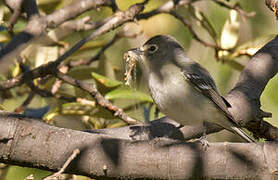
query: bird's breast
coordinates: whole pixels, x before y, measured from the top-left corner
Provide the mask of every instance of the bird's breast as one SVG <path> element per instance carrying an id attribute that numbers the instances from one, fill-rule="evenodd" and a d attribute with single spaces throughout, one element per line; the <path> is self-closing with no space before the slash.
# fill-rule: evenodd
<path id="1" fill-rule="evenodd" d="M 209 119 L 213 114 L 218 113 L 218 110 L 212 101 L 211 101 L 191 86 L 185 79 L 179 71 L 175 70 L 173 71 L 169 70 L 166 75 L 164 74 L 160 77 L 155 74 L 150 74 L 149 79 L 149 88 L 153 99 L 160 111 L 170 118 L 184 125 L 198 124 L 204 121 L 209 121 Z M 165 79 L 161 79 L 162 76 Z"/>

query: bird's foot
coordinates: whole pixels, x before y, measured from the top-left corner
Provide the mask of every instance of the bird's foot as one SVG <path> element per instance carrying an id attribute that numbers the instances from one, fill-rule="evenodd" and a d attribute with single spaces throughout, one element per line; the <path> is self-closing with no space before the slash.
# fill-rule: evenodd
<path id="1" fill-rule="evenodd" d="M 205 152 L 209 146 L 209 142 L 207 141 L 206 136 L 202 136 L 202 137 L 195 140 L 195 142 L 197 142 L 201 143 L 201 144 L 203 148 Z"/>

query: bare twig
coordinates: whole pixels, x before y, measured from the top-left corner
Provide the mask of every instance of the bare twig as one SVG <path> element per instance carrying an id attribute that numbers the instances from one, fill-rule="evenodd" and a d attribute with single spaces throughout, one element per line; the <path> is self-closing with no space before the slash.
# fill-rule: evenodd
<path id="1" fill-rule="evenodd" d="M 75 149 L 71 155 L 64 164 L 62 168 L 57 172 L 52 175 L 49 176 L 43 179 L 44 180 L 55 180 L 60 178 L 58 177 L 62 175 L 61 174 L 65 172 L 66 169 L 73 160 L 80 154 L 80 150 L 79 149 Z"/>
<path id="2" fill-rule="evenodd" d="M 63 100 L 71 102 L 74 101 L 76 101 L 76 97 L 68 97 L 57 94 L 51 91 L 50 93 L 48 90 L 45 90 L 41 89 L 35 85 L 32 81 L 26 83 L 30 88 L 33 91 L 29 94 L 32 95 L 33 95 L 32 97 L 27 98 L 23 104 L 25 106 L 21 106 L 17 109 L 16 113 L 18 111 L 23 111 L 33 98 L 34 95 L 34 93 L 35 93 L 43 97 L 54 97 L 54 98 Z M 29 71 L 29 67 L 22 63 L 23 62 L 21 58 L 19 58 L 19 60 L 20 66 L 23 72 Z"/>
<path id="3" fill-rule="evenodd" d="M 19 15 L 20 17 L 22 6 L 22 2 L 23 4 L 24 0 L 18 0 L 20 1 L 15 1 L 17 2 L 13 4 L 15 5 L 11 8 L 13 8 L 13 13 L 10 19 L 9 20 L 7 28 L 10 33 L 13 34 L 13 27 L 16 22 L 17 22 Z"/>
<path id="4" fill-rule="evenodd" d="M 192 26 L 189 22 L 185 21 L 187 20 L 181 16 L 174 11 L 169 11 L 169 14 L 176 18 L 177 19 L 181 22 L 182 22 L 182 24 L 186 26 L 193 37 L 193 38 L 205 46 L 213 48 L 219 50 L 224 50 L 221 47 L 215 44 L 212 44 L 208 42 L 206 42 L 200 38 L 194 30 Z"/>
<path id="5" fill-rule="evenodd" d="M 21 105 L 15 109 L 16 114 L 17 113 L 21 113 L 20 112 L 24 111 L 24 110 L 30 103 L 34 97 L 35 93 L 34 92 L 30 92 L 27 97 Z"/>
<path id="6" fill-rule="evenodd" d="M 124 112 L 122 109 L 120 109 L 111 103 L 111 102 L 104 98 L 94 85 L 85 83 L 79 80 L 75 79 L 60 72 L 56 72 L 56 77 L 66 82 L 87 92 L 95 99 L 96 99 L 97 103 L 103 107 L 114 113 L 115 116 L 120 118 L 125 122 L 128 124 L 136 124 L 140 123 L 140 122 L 128 116 Z"/>
<path id="7" fill-rule="evenodd" d="M 95 55 L 91 58 L 86 60 L 82 59 L 77 61 L 69 61 L 68 66 L 69 69 L 68 70 L 74 67 L 82 65 L 88 65 L 95 61 L 99 60 L 100 57 L 104 52 L 106 50 L 114 44 L 115 42 L 124 37 L 133 38 L 134 38 L 140 34 L 142 32 L 132 34 L 130 35 L 126 35 L 122 32 L 121 31 L 118 33 L 99 50 L 96 55 Z"/>
<path id="8" fill-rule="evenodd" d="M 55 93 L 55 94 L 49 91 L 41 89 L 35 86 L 31 86 L 29 87 L 33 90 L 32 91 L 39 95 L 43 97 L 54 97 L 54 98 L 63 100 L 68 102 L 72 102 L 76 101 L 76 97 L 69 97 L 58 94 Z"/>
<path id="9" fill-rule="evenodd" d="M 100 49 L 96 55 L 91 58 L 86 60 L 82 59 L 77 61 L 69 61 L 68 66 L 70 71 L 71 68 L 83 65 L 88 65 L 97 60 L 99 60 L 100 56 L 104 53 L 104 51 L 114 44 L 119 38 L 120 40 L 120 36 L 116 34 L 113 38 Z"/>

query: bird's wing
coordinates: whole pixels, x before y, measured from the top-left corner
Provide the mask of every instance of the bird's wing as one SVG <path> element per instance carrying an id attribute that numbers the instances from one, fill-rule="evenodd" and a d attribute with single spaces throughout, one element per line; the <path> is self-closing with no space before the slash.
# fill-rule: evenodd
<path id="1" fill-rule="evenodd" d="M 212 101 L 216 105 L 219 110 L 223 112 L 227 118 L 228 119 L 221 119 L 219 120 L 223 122 L 214 122 L 226 129 L 237 134 L 247 141 L 248 142 L 253 142 L 255 141 L 251 138 L 243 131 L 239 128 L 233 117 L 228 110 L 228 107 L 232 106 L 218 93 L 216 86 L 213 80 L 208 71 L 201 66 L 200 65 L 189 58 L 184 55 L 186 54 L 182 54 L 175 59 L 174 62 L 178 67 L 180 67 L 182 74 L 189 83 L 190 84 L 197 90 L 206 97 Z"/>
<path id="2" fill-rule="evenodd" d="M 195 89 L 199 91 L 205 96 L 215 103 L 215 104 L 228 118 L 231 123 L 235 126 L 238 126 L 235 122 L 233 117 L 228 110 L 228 109 L 231 105 L 219 94 L 216 88 L 216 86 L 213 80 L 208 72 L 198 64 L 197 63 L 193 65 L 195 66 L 199 66 L 198 68 L 195 68 L 195 72 L 188 72 L 187 69 L 182 69 L 182 73 L 185 78 Z M 197 72 L 196 73 L 196 69 L 199 71 Z"/>
<path id="3" fill-rule="evenodd" d="M 230 105 L 223 97 L 221 97 L 216 88 L 215 84 L 213 80 L 205 69 L 201 68 L 198 73 L 190 73 L 185 70 L 182 71 L 183 76 L 186 78 L 193 87 L 199 91 L 205 96 L 214 102 L 217 107 L 226 115 L 227 119 L 227 120 L 222 119 L 224 120 L 222 122 L 216 123 L 226 129 L 237 134 L 247 141 L 248 142 L 254 142 L 254 140 L 248 136 L 245 132 L 240 129 L 234 120 L 233 116 L 229 112 L 227 107 L 231 106 Z"/>

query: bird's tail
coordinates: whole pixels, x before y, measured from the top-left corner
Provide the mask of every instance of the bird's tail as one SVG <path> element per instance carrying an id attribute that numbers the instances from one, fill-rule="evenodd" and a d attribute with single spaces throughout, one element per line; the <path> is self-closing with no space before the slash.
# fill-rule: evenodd
<path id="1" fill-rule="evenodd" d="M 232 131 L 237 134 L 243 139 L 247 142 L 251 142 L 249 143 L 254 142 L 256 142 L 242 130 L 239 128 L 235 127 L 231 127 Z"/>

